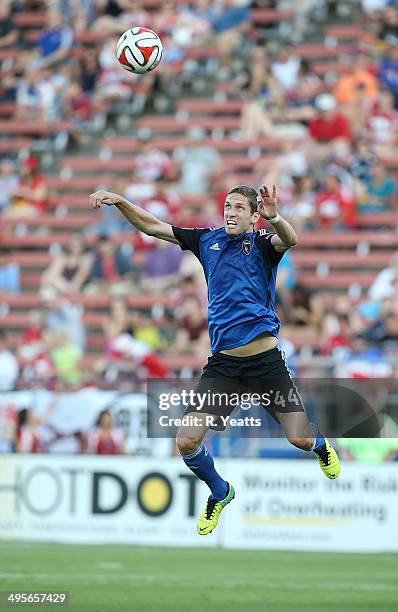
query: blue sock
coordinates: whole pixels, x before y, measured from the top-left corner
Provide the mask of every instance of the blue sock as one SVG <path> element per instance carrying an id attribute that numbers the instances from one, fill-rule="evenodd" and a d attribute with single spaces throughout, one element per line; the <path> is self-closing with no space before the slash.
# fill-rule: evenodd
<path id="1" fill-rule="evenodd" d="M 312 450 L 316 453 L 322 452 L 325 448 L 326 444 L 324 436 L 321 433 L 318 427 L 318 426 L 313 423 L 310 424 L 313 430 L 314 438 L 314 442 Z"/>
<path id="2" fill-rule="evenodd" d="M 224 480 L 221 477 L 215 469 L 213 459 L 207 448 L 202 445 L 200 445 L 198 449 L 189 455 L 183 455 L 182 457 L 185 463 L 196 476 L 207 484 L 211 491 L 211 494 L 213 498 L 219 501 L 226 497 L 228 490 L 228 483 Z"/>

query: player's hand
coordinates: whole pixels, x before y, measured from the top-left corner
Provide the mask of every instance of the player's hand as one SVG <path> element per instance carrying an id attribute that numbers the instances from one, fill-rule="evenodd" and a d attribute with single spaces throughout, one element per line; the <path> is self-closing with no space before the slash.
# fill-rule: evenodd
<path id="1" fill-rule="evenodd" d="M 90 195 L 90 201 L 92 208 L 96 209 L 101 207 L 103 205 L 107 205 L 109 206 L 114 205 L 121 201 L 120 195 L 102 190 L 100 190 Z"/>
<path id="2" fill-rule="evenodd" d="M 264 184 L 260 189 L 260 196 L 258 200 L 258 211 L 261 216 L 266 219 L 272 219 L 277 216 L 278 212 L 277 207 L 278 204 L 277 199 L 277 194 L 276 187 L 277 186 L 273 185 L 272 196 L 267 188 Z"/>

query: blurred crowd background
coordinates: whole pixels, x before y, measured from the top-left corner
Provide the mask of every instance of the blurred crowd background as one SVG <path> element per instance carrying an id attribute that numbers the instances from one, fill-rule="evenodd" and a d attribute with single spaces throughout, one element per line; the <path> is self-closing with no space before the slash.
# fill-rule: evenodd
<path id="1" fill-rule="evenodd" d="M 93 385 L 101 389 L 143 390 L 147 377 L 188 377 L 199 374 L 209 350 L 206 315 L 206 289 L 200 265 L 193 255 L 136 232 L 114 208 L 90 211 L 88 195 L 101 187 L 122 194 L 164 220 L 183 227 L 222 226 L 225 194 L 235 184 L 277 184 L 281 212 L 299 230 L 300 246 L 284 256 L 278 274 L 278 313 L 282 321 L 281 342 L 297 377 L 354 377 L 395 378 L 398 352 L 398 148 L 398 0 L 193 0 L 160 2 L 152 0 L 1 0 L 0 17 L 0 391 L 38 387 L 65 393 Z M 159 69 L 142 77 L 124 71 L 115 61 L 115 46 L 121 32 L 137 24 L 158 31 L 165 50 Z"/>

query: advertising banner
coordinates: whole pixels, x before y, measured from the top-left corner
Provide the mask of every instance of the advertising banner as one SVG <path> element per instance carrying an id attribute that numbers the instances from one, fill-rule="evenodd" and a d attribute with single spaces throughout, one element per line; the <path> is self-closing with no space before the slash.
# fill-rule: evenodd
<path id="1" fill-rule="evenodd" d="M 252 460 L 241 461 L 228 460 L 225 469 L 226 478 L 230 477 L 237 492 L 236 500 L 228 507 L 222 522 L 222 541 L 224 546 L 234 548 L 244 548 L 328 551 L 398 551 L 398 463 L 368 465 L 343 462 L 341 476 L 336 480 L 328 480 L 321 473 L 316 461 L 301 461 L 279 460 L 266 461 Z"/>
<path id="2" fill-rule="evenodd" d="M 207 538 L 196 535 L 196 521 L 208 494 L 208 488 L 187 469 L 179 458 L 153 458 L 41 455 L 1 455 L 0 460 L 0 538 L 75 543 L 116 543 L 179 546 L 222 546 L 230 548 L 338 551 L 398 551 L 398 464 L 362 465 L 344 462 L 341 476 L 337 481 L 329 481 L 321 473 L 315 461 L 225 459 L 217 461 L 220 472 L 233 483 L 237 493 L 236 498 L 223 512 L 217 530 Z"/>
<path id="3" fill-rule="evenodd" d="M 179 459 L 156 460 L 147 458 L 43 455 L 1 455 L 0 460 L 0 538 L 78 543 L 130 543 L 150 545 L 189 546 L 215 546 L 215 538 L 198 538 L 196 531 L 196 518 L 208 495 L 207 489 L 184 465 Z"/>

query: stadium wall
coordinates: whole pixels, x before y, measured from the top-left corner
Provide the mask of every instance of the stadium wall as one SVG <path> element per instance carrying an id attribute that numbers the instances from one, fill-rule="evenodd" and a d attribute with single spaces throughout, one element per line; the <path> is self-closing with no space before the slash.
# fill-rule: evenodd
<path id="1" fill-rule="evenodd" d="M 224 514 L 219 527 L 212 536 L 201 538 L 196 535 L 196 518 L 207 495 L 207 489 L 187 470 L 178 458 L 152 458 L 42 455 L 3 455 L 0 460 L 0 538 L 71 543 L 119 543 L 143 545 L 187 546 L 328 551 L 398 551 L 398 533 L 395 526 L 398 513 L 398 464 L 370 465 L 345 463 L 339 481 L 328 481 L 322 478 L 315 462 L 297 461 L 223 459 L 218 462 L 223 474 L 234 483 L 238 497 Z"/>

